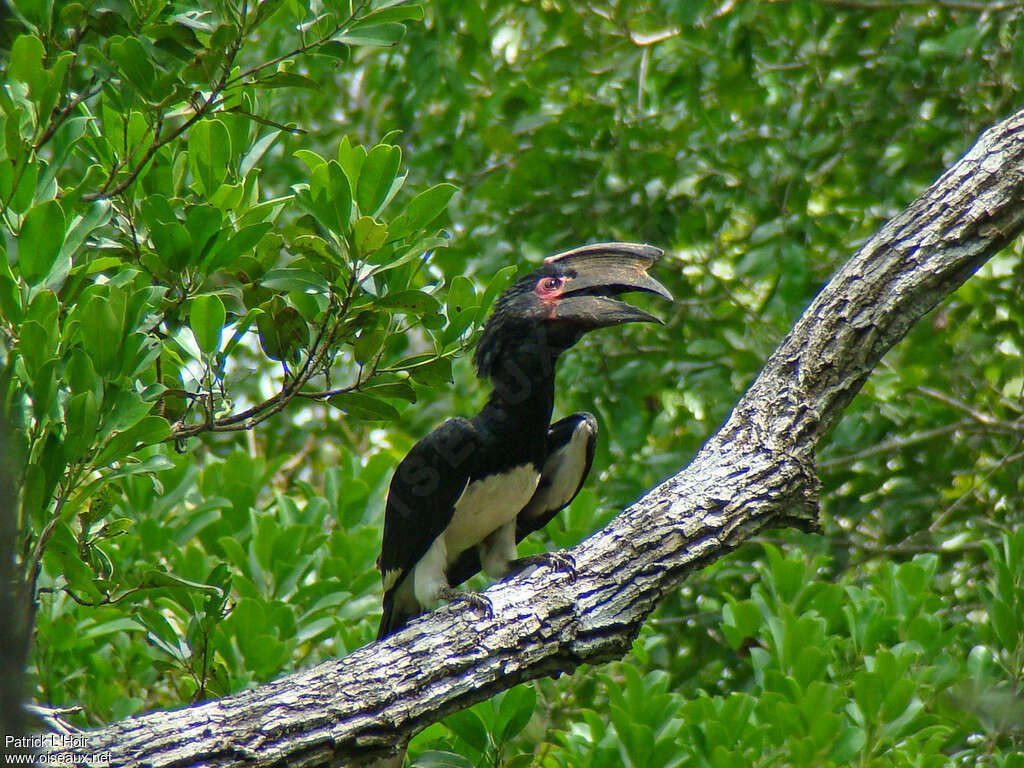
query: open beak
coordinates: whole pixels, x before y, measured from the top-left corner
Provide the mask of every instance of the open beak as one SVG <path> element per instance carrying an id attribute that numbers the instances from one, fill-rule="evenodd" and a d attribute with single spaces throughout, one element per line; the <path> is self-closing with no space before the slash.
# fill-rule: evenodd
<path id="1" fill-rule="evenodd" d="M 600 243 L 580 247 L 548 258 L 545 263 L 558 262 L 571 276 L 561 297 L 554 317 L 591 327 L 603 327 L 629 322 L 663 322 L 654 316 L 612 297 L 624 293 L 637 291 L 653 293 L 672 301 L 672 295 L 664 286 L 646 272 L 663 253 L 660 249 L 647 245 L 628 243 Z"/>

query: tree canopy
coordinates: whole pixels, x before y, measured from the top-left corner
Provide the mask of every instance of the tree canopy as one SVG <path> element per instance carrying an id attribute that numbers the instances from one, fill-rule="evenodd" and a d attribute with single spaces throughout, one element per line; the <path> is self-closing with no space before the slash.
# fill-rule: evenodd
<path id="1" fill-rule="evenodd" d="M 211 7 L 114 1 L 96 5 L 16 2 L 2 24 L 7 76 L 1 95 L 0 201 L 6 258 L 0 260 L 0 375 L 17 496 L 17 581 L 32 637 L 25 693 L 39 703 L 83 708 L 70 718 L 82 727 L 228 694 L 361 647 L 374 638 L 380 595 L 376 559 L 389 472 L 415 440 L 448 415 L 470 412 L 484 397 L 464 354 L 500 288 L 547 253 L 593 240 L 644 240 L 669 250 L 657 273 L 678 298 L 663 327 L 603 332 L 561 362 L 558 411 L 592 410 L 602 426 L 594 474 L 580 498 L 528 546 L 537 551 L 576 544 L 688 459 L 717 427 L 821 284 L 859 245 L 963 153 L 981 129 L 1018 108 L 1024 58 L 1020 3 L 827 2 L 684 4 L 217 2 Z M 1024 531 L 1024 389 L 1020 241 L 1015 241 L 890 351 L 818 452 L 824 536 L 780 532 L 690 577 L 644 627 L 625 661 L 515 688 L 424 730 L 409 751 L 425 765 L 1024 765 Z"/>

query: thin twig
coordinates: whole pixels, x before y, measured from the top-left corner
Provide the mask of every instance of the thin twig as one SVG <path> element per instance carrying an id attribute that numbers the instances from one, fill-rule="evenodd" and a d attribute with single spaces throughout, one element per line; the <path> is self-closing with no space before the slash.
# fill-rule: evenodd
<path id="1" fill-rule="evenodd" d="M 346 295 L 337 311 L 333 313 L 334 322 L 326 321 L 320 325 L 317 336 L 310 348 L 303 364 L 291 379 L 284 384 L 278 393 L 242 412 L 218 419 L 208 418 L 204 423 L 187 425 L 180 422 L 173 427 L 168 440 L 176 441 L 206 432 L 229 432 L 250 430 L 267 419 L 283 410 L 293 398 L 301 395 L 301 389 L 316 373 L 334 344 L 337 331 L 346 315 L 350 304 L 355 295 L 356 278 L 354 269 L 347 285 Z"/>
<path id="2" fill-rule="evenodd" d="M 330 41 L 344 29 L 349 26 L 359 13 L 367 7 L 368 1 L 364 0 L 356 6 L 345 20 L 336 24 L 332 31 L 322 36 L 315 41 L 301 45 L 290 51 L 253 67 L 239 74 L 227 81 L 227 88 L 245 80 L 255 74 L 267 68 L 321 46 Z"/>
<path id="3" fill-rule="evenodd" d="M 219 96 L 225 90 L 233 63 L 243 42 L 240 34 L 232 42 L 226 53 L 220 80 L 214 87 L 205 101 L 196 107 L 193 115 L 164 137 L 159 136 L 163 118 L 158 120 L 154 132 L 154 138 L 142 158 L 123 179 L 111 188 L 118 171 L 123 165 L 113 168 L 102 188 L 97 192 L 83 195 L 82 200 L 89 202 L 118 195 L 131 185 L 150 161 L 161 148 L 178 137 L 210 112 L 219 102 Z"/>
<path id="4" fill-rule="evenodd" d="M 818 462 L 819 469 L 827 469 L 854 462 L 867 457 L 898 450 L 959 430 L 972 431 L 974 423 L 970 421 L 960 421 L 932 429 L 919 432 L 903 437 L 892 438 L 871 447 L 855 453 L 837 457 Z M 1019 429 L 1024 430 L 1024 423 L 1019 425 Z"/>
<path id="5" fill-rule="evenodd" d="M 100 93 L 105 85 L 111 78 L 109 76 L 93 87 L 97 79 L 95 74 L 88 87 L 73 97 L 59 110 L 54 115 L 46 129 L 33 146 L 33 151 L 37 152 L 44 145 L 48 142 L 74 109 L 84 102 Z"/>
<path id="6" fill-rule="evenodd" d="M 934 520 L 927 530 L 932 533 L 937 532 L 966 501 L 968 497 L 976 493 L 978 482 L 972 484 L 970 488 L 962 494 Z M 1024 454 L 1016 453 L 1005 456 L 989 468 L 982 476 L 980 482 L 984 483 L 995 473 L 1009 464 L 1024 458 Z M 1024 437 L 1017 444 L 1017 448 L 1024 441 Z"/>
<path id="7" fill-rule="evenodd" d="M 1012 432 L 1017 422 L 1006 422 L 984 413 L 944 392 L 925 386 L 919 386 L 916 390 L 927 396 L 965 412 L 978 422 L 987 426 L 1009 428 Z"/>

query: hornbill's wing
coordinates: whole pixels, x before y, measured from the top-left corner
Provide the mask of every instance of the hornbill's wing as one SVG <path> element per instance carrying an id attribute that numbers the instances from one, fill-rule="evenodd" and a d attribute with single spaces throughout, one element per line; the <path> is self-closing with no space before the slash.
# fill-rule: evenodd
<path id="1" fill-rule="evenodd" d="M 547 453 L 537 488 L 533 496 L 516 518 L 516 542 L 520 541 L 531 533 L 543 527 L 560 511 L 570 504 L 581 488 L 591 468 L 596 444 L 597 422 L 594 416 L 586 412 L 577 412 L 551 425 L 547 433 Z M 481 570 L 478 551 L 474 548 L 466 551 L 448 568 L 447 576 L 450 585 L 455 586 L 467 580 Z"/>
<path id="2" fill-rule="evenodd" d="M 423 610 L 424 606 L 409 603 L 413 594 L 406 583 L 414 567 L 452 520 L 455 506 L 477 468 L 479 452 L 477 448 L 478 434 L 467 419 L 455 418 L 448 420 L 419 441 L 397 467 L 391 483 L 387 501 L 381 554 L 377 563 L 382 575 L 384 589 L 383 614 L 377 639 L 387 636 Z"/>
<path id="3" fill-rule="evenodd" d="M 517 517 L 516 540 L 520 541 L 531 533 L 543 527 L 560 511 L 570 504 L 581 489 L 590 470 L 594 456 L 598 426 L 594 416 L 586 412 L 578 412 L 550 425 L 547 435 L 547 453 L 538 487 L 530 501 Z"/>

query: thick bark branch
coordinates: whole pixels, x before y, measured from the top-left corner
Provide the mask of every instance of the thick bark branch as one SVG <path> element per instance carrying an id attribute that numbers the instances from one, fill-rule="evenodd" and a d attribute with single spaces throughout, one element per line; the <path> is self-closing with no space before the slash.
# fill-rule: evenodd
<path id="1" fill-rule="evenodd" d="M 460 603 L 443 607 L 381 642 L 251 691 L 177 711 L 137 716 L 89 734 L 90 751 L 109 750 L 114 765 L 191 766 L 304 766 L 358 762 L 381 756 L 426 724 L 524 681 L 622 657 L 651 611 L 687 574 L 716 560 L 764 528 L 791 525 L 813 530 L 817 525 L 817 482 L 812 458 L 818 441 L 835 423 L 882 355 L 906 334 L 909 328 L 1024 228 L 1024 115 L 1023 111 L 986 132 L 970 152 L 864 246 L 824 288 L 774 354 L 722 428 L 704 446 L 689 467 L 658 486 L 571 552 L 577 563 L 577 579 L 544 568 L 488 589 L 494 615 L 485 618 Z"/>

